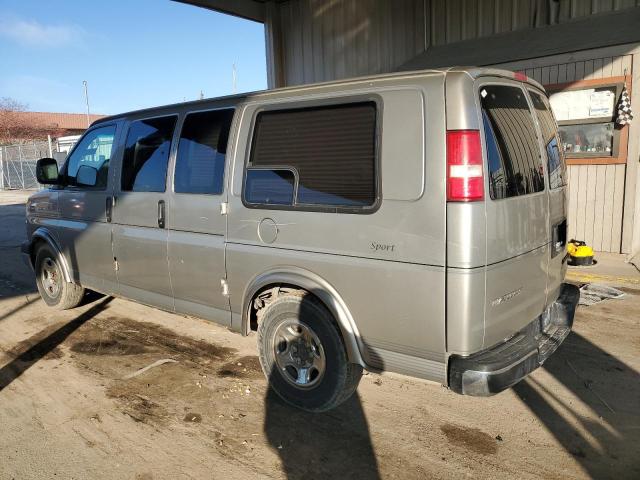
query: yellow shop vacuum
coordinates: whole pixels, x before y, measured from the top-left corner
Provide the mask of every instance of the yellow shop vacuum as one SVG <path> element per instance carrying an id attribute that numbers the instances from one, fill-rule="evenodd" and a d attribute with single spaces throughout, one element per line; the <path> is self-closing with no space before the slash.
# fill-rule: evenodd
<path id="1" fill-rule="evenodd" d="M 572 239 L 567 244 L 567 250 L 569 257 L 568 264 L 572 266 L 588 266 L 594 264 L 594 253 L 592 248 L 586 245 L 586 242 L 579 240 Z"/>

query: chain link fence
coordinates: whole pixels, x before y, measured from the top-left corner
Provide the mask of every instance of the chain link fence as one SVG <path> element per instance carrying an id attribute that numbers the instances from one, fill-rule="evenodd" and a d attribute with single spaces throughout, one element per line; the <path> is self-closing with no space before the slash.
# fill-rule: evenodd
<path id="1" fill-rule="evenodd" d="M 37 160 L 44 157 L 53 157 L 57 149 L 56 142 L 52 143 L 50 151 L 49 142 L 45 140 L 17 144 L 0 146 L 0 190 L 14 190 L 37 189 L 40 187 L 36 179 L 35 170 Z"/>

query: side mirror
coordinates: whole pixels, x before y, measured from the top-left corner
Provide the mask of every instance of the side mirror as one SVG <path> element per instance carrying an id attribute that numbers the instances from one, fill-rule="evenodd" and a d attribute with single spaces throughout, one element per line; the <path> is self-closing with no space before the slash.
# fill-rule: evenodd
<path id="1" fill-rule="evenodd" d="M 58 165 L 56 161 L 52 158 L 42 158 L 37 161 L 36 168 L 36 176 L 38 183 L 46 185 L 55 185 L 59 184 L 59 180 Z"/>
<path id="2" fill-rule="evenodd" d="M 98 172 L 97 169 L 88 165 L 81 165 L 76 173 L 76 177 L 75 184 L 79 186 L 94 187 L 96 186 Z"/>

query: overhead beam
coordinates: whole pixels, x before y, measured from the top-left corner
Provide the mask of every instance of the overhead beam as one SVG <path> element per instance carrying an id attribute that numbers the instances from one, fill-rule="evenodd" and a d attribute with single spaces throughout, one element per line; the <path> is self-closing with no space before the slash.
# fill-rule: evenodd
<path id="1" fill-rule="evenodd" d="M 620 12 L 597 14 L 590 17 L 561 24 L 524 30 L 457 42 L 445 45 L 431 47 L 399 67 L 399 71 L 415 70 L 460 65 L 478 66 L 498 64 L 584 50 L 632 43 L 640 41 L 640 8 L 630 8 Z"/>
<path id="2" fill-rule="evenodd" d="M 173 0 L 179 2 L 193 5 L 217 11 L 261 23 L 265 23 L 265 7 L 264 2 L 256 0 Z"/>

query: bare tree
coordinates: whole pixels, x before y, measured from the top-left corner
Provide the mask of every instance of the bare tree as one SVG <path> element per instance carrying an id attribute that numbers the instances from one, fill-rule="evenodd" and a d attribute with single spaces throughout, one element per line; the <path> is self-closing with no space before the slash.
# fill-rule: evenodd
<path id="1" fill-rule="evenodd" d="M 47 133 L 56 136 L 63 130 L 34 122 L 33 118 L 25 114 L 27 106 L 11 98 L 5 97 L 0 98 L 0 144 L 12 143 L 46 137 Z"/>
<path id="2" fill-rule="evenodd" d="M 4 97 L 0 99 L 0 143 L 8 143 L 23 136 L 25 126 L 23 118 L 21 118 L 20 113 L 26 110 L 26 106 L 11 98 Z"/>

